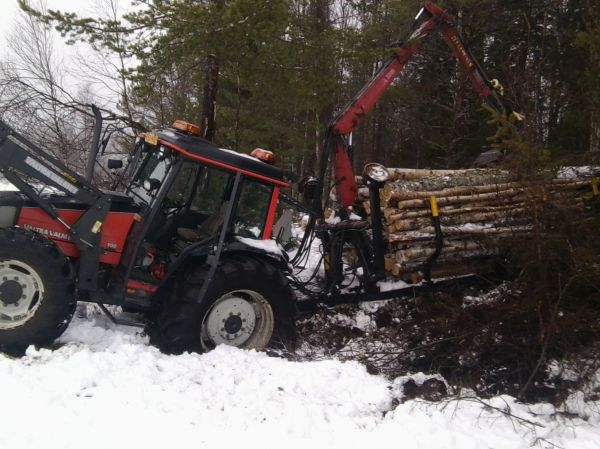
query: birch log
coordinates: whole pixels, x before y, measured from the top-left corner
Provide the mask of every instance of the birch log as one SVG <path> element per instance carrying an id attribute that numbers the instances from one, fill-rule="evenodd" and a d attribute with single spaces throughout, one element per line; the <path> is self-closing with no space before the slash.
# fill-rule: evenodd
<path id="1" fill-rule="evenodd" d="M 594 173 L 589 170 L 570 170 L 575 176 L 562 176 L 537 185 L 531 182 L 520 182 L 507 171 L 491 169 L 433 170 L 391 168 L 390 179 L 380 191 L 384 229 L 388 234 L 385 258 L 385 269 L 394 276 L 412 280 L 435 250 L 435 233 L 431 220 L 430 197 L 436 196 L 445 244 L 435 266 L 438 273 L 460 272 L 460 266 L 472 271 L 474 267 L 483 267 L 487 258 L 500 252 L 502 247 L 510 246 L 515 239 L 524 238 L 531 232 L 534 211 L 549 204 L 560 207 L 567 206 L 583 209 L 592 194 L 591 179 L 585 179 L 581 173 Z M 361 184 L 361 178 L 356 178 L 359 185 L 356 210 L 364 213 L 370 222 L 369 189 Z"/>

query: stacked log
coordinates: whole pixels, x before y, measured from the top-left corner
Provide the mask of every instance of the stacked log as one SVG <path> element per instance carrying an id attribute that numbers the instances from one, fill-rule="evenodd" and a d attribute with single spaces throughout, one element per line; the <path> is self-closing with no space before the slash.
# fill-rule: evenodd
<path id="1" fill-rule="evenodd" d="M 435 264 L 433 274 L 438 276 L 460 274 L 461 267 L 471 272 L 474 266 L 481 268 L 484 261 L 488 261 L 516 237 L 526 236 L 531 231 L 535 209 L 548 203 L 558 206 L 583 207 L 586 200 L 592 196 L 592 185 L 597 181 L 582 177 L 551 180 L 536 184 L 519 182 L 506 171 L 491 169 L 439 170 L 395 169 L 390 169 L 390 179 L 380 191 L 384 228 L 388 235 L 386 253 L 386 268 L 393 276 L 413 281 L 435 250 L 435 233 L 431 218 L 430 197 L 435 196 L 438 205 L 444 244 L 441 254 Z M 359 191 L 357 209 L 370 218 L 369 191 L 359 178 Z"/>

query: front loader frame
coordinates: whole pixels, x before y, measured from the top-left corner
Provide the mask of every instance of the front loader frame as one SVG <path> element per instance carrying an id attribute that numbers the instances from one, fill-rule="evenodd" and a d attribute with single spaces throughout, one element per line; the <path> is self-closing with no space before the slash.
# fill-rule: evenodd
<path id="1" fill-rule="evenodd" d="M 78 271 L 78 289 L 92 292 L 99 291 L 98 282 L 101 228 L 111 206 L 111 198 L 75 172 L 21 135 L 0 119 L 0 172 L 28 198 L 55 220 L 61 223 L 68 231 L 69 235 L 81 253 Z M 55 208 L 35 188 L 35 183 L 41 183 L 83 203 L 86 207 L 85 211 L 75 223 L 71 225 L 62 220 Z"/>

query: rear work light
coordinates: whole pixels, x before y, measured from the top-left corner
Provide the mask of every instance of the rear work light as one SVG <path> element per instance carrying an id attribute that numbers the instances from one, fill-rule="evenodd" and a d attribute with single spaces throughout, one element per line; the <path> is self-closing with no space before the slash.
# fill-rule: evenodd
<path id="1" fill-rule="evenodd" d="M 259 148 L 255 148 L 250 154 L 252 156 L 262 161 L 271 165 L 275 165 L 275 156 L 273 152 Z"/>
<path id="2" fill-rule="evenodd" d="M 193 135 L 200 136 L 201 136 L 201 128 L 197 125 L 187 122 L 180 120 L 176 120 L 172 125 L 172 127 L 176 129 Z"/>

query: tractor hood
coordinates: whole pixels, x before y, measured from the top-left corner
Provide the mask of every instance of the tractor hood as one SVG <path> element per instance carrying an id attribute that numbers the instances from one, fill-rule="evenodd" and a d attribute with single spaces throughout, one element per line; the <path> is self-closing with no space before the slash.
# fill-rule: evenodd
<path id="1" fill-rule="evenodd" d="M 10 207 L 18 210 L 22 207 L 38 207 L 35 203 L 29 199 L 22 193 L 15 189 L 5 189 L 0 184 L 0 212 L 2 207 Z M 123 212 L 134 213 L 139 212 L 139 206 L 128 196 L 120 192 L 105 191 L 103 192 L 111 197 L 111 212 Z M 86 204 L 73 198 L 67 197 L 63 195 L 49 192 L 40 196 L 47 200 L 55 209 L 63 209 L 82 210 L 88 207 Z"/>

